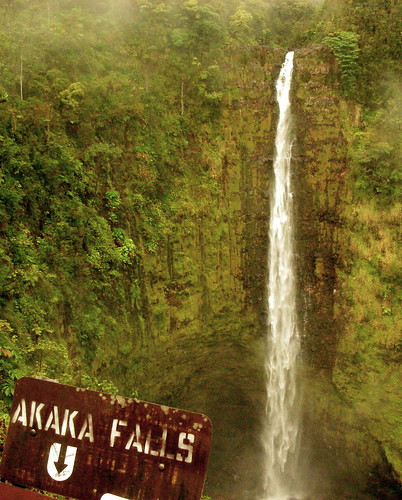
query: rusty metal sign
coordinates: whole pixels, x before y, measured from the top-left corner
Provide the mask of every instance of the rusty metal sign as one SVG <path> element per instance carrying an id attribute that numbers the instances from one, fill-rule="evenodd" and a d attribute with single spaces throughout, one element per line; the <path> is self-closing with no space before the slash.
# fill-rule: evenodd
<path id="1" fill-rule="evenodd" d="M 0 472 L 2 478 L 19 485 L 28 486 L 82 500 L 200 500 L 205 478 L 213 424 L 205 415 L 122 397 L 85 390 L 45 380 L 26 377 L 17 382 L 11 415 Z"/>
<path id="2" fill-rule="evenodd" d="M 24 489 L 3 483 L 0 482 L 0 500 L 44 500 L 49 499 L 53 498 L 30 490 Z"/>

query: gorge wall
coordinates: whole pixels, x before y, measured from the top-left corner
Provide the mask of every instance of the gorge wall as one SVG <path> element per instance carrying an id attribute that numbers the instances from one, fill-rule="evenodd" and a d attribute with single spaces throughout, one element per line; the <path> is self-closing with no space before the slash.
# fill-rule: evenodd
<path id="1" fill-rule="evenodd" d="M 260 475 L 260 432 L 264 401 L 262 363 L 263 340 L 265 329 L 265 293 L 267 230 L 271 173 L 276 113 L 274 83 L 285 53 L 256 48 L 227 70 L 230 77 L 221 118 L 215 124 L 201 128 L 188 152 L 187 162 L 201 161 L 216 183 L 213 189 L 200 186 L 188 193 L 189 205 L 196 204 L 198 209 L 185 211 L 176 222 L 173 234 L 166 243 L 165 254 L 144 261 L 144 292 L 149 309 L 152 340 L 145 341 L 133 378 L 142 397 L 206 412 L 214 422 L 214 439 L 206 491 L 215 499 L 249 499 L 257 494 Z M 355 331 L 352 301 L 362 308 L 372 307 L 362 297 L 368 289 L 350 289 L 356 279 L 352 269 L 357 258 L 353 236 L 357 203 L 354 196 L 354 179 L 349 156 L 352 131 L 360 125 L 360 107 L 341 97 L 337 65 L 329 50 L 319 45 L 296 51 L 293 97 L 296 136 L 295 155 L 295 181 L 297 188 L 297 231 L 299 286 L 299 310 L 305 362 L 303 376 L 305 394 L 303 452 L 307 490 L 317 495 L 351 495 L 355 498 L 397 498 L 400 478 L 400 441 L 395 423 L 398 419 L 397 382 L 400 371 L 393 343 L 374 346 L 369 334 L 365 350 L 367 358 L 356 364 L 356 356 L 363 343 Z M 396 213 L 392 208 L 385 218 L 393 229 Z M 133 360 L 127 356 L 127 370 L 131 371 Z M 373 227 L 363 227 L 369 239 Z"/>
<path id="2" fill-rule="evenodd" d="M 398 312 L 391 320 L 384 315 L 384 294 L 379 290 L 386 288 L 396 255 L 395 206 L 380 210 L 378 214 L 362 221 L 358 230 L 355 223 L 362 204 L 356 195 L 356 166 L 350 158 L 354 135 L 363 123 L 359 106 L 341 97 L 335 61 L 325 47 L 312 47 L 297 51 L 294 96 L 296 112 L 295 125 L 297 133 L 298 228 L 300 296 L 300 317 L 303 329 L 303 348 L 305 360 L 305 430 L 311 441 L 311 459 L 317 463 L 313 468 L 318 478 L 322 473 L 332 484 L 335 495 L 340 495 L 347 482 L 354 498 L 371 494 L 384 498 L 397 498 L 400 485 L 400 461 L 401 443 L 395 424 L 401 409 L 395 398 L 400 370 L 393 345 L 386 342 L 387 321 L 397 321 Z M 372 259 L 366 254 L 363 259 L 355 241 L 362 238 L 368 241 L 382 239 L 370 218 L 383 217 L 384 235 L 382 261 L 375 270 L 369 270 L 370 279 L 359 269 Z M 361 319 L 355 317 L 358 306 Z"/>
<path id="3" fill-rule="evenodd" d="M 269 180 L 271 173 L 275 124 L 274 83 L 280 67 L 282 54 L 258 48 L 238 59 L 234 53 L 232 63 L 226 68 L 229 75 L 221 118 L 212 126 L 208 124 L 198 130 L 185 161 L 203 163 L 215 184 L 191 190 L 188 194 L 189 205 L 195 204 L 195 211 L 185 211 L 176 223 L 174 235 L 169 240 L 164 258 L 159 256 L 155 262 L 144 261 L 146 288 L 151 316 L 158 310 L 164 311 L 165 324 L 154 326 L 155 341 L 147 342 L 142 368 L 136 375 L 136 383 L 143 398 L 163 400 L 167 403 L 206 412 L 214 422 L 214 435 L 206 491 L 214 498 L 252 498 L 260 477 L 259 463 L 261 418 L 265 401 L 263 366 L 263 340 L 265 333 L 265 287 L 269 201 Z M 156 272 L 160 272 L 157 281 L 149 278 Z M 165 280 L 160 280 L 165 268 Z"/>

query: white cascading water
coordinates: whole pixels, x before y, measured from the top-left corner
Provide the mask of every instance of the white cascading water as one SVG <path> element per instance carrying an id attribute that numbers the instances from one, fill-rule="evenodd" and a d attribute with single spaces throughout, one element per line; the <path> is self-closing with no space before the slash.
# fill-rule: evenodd
<path id="1" fill-rule="evenodd" d="M 292 202 L 291 177 L 291 156 L 292 144 L 290 96 L 294 52 L 289 52 L 282 67 L 276 86 L 279 116 L 275 146 L 273 197 L 271 201 L 269 267 L 267 298 L 268 319 L 267 330 L 267 351 L 265 363 L 267 379 L 267 402 L 263 443 L 265 451 L 264 476 L 264 499 L 287 499 L 297 495 L 296 468 L 300 414 L 296 375 L 300 343 L 296 317 L 296 296 L 295 285 Z"/>

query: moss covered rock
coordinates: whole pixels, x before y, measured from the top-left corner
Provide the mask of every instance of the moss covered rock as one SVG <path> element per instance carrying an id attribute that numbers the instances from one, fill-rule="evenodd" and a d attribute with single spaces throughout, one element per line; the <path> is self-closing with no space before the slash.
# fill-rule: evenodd
<path id="1" fill-rule="evenodd" d="M 398 203 L 381 209 L 375 199 L 361 201 L 356 196 L 356 166 L 353 160 L 355 137 L 362 125 L 359 106 L 340 97 L 336 62 L 326 48 L 317 45 L 297 52 L 296 58 L 294 95 L 298 158 L 297 179 L 299 197 L 298 216 L 298 241 L 300 260 L 300 309 L 303 319 L 303 341 L 306 369 L 304 376 L 305 390 L 306 443 L 313 441 L 312 461 L 325 469 L 331 481 L 355 486 L 357 491 L 371 493 L 381 498 L 397 498 L 400 491 L 401 469 L 401 389 L 400 338 L 397 325 L 401 322 L 398 304 L 396 264 L 398 233 L 396 218 Z"/>

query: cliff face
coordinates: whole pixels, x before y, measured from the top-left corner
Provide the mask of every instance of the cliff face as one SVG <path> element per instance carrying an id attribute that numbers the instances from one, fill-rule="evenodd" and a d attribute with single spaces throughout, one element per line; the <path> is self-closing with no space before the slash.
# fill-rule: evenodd
<path id="1" fill-rule="evenodd" d="M 324 48 L 312 47 L 297 52 L 295 72 L 295 123 L 298 141 L 297 183 L 298 187 L 298 230 L 300 294 L 300 313 L 303 329 L 303 348 L 305 359 L 305 431 L 312 441 L 311 460 L 321 464 L 328 478 L 341 488 L 342 481 L 354 484 L 357 490 L 370 492 L 382 498 L 397 498 L 398 485 L 393 490 L 392 481 L 401 484 L 401 438 L 396 424 L 400 410 L 397 396 L 401 371 L 394 329 L 398 320 L 396 306 L 397 294 L 394 287 L 397 234 L 395 229 L 397 205 L 379 209 L 374 198 L 369 204 L 356 197 L 356 166 L 351 158 L 354 139 L 360 125 L 360 108 L 341 99 L 337 86 L 335 62 Z M 385 291 L 392 289 L 395 294 L 392 299 Z"/>
<path id="2" fill-rule="evenodd" d="M 198 163 L 209 173 L 203 184 L 183 186 L 188 205 L 176 220 L 163 254 L 143 260 L 142 300 L 150 313 L 140 356 L 127 356 L 127 367 L 138 366 L 133 376 L 142 397 L 206 412 L 214 422 L 214 439 L 206 492 L 214 498 L 248 499 L 255 496 L 261 474 L 259 467 L 261 453 L 260 432 L 265 398 L 263 364 L 265 325 L 265 288 L 270 184 L 276 117 L 275 82 L 284 54 L 257 49 L 227 67 L 228 80 L 222 113 L 213 125 L 203 125 L 191 142 L 185 162 Z M 293 90 L 294 126 L 296 135 L 295 164 L 298 278 L 299 284 L 298 304 L 303 346 L 304 424 L 302 450 L 307 489 L 321 495 L 365 497 L 396 498 L 400 473 L 400 438 L 397 430 L 399 370 L 397 344 L 389 329 L 397 320 L 396 311 L 384 314 L 384 293 L 387 278 L 380 269 L 367 280 L 366 260 L 370 245 L 380 245 L 380 217 L 389 241 L 384 264 L 390 273 L 395 251 L 395 208 L 380 213 L 374 210 L 356 234 L 357 215 L 365 209 L 355 201 L 355 177 L 350 153 L 354 132 L 360 125 L 360 108 L 341 98 L 336 62 L 326 48 L 315 46 L 296 51 Z M 367 324 L 363 336 L 360 324 L 363 317 Z"/>
<path id="3" fill-rule="evenodd" d="M 234 56 L 227 68 L 228 79 L 220 118 L 212 124 L 204 124 L 194 135 L 186 153 L 185 163 L 206 169 L 201 183 L 186 182 L 180 195 L 187 203 L 173 221 L 174 228 L 162 253 L 143 260 L 143 279 L 142 300 L 146 302 L 149 315 L 147 334 L 140 349 L 141 355 L 129 354 L 124 363 L 129 371 L 133 365 L 138 367 L 128 382 L 138 387 L 140 397 L 207 413 L 215 425 L 208 479 L 207 491 L 214 498 L 251 498 L 260 477 L 260 422 L 265 400 L 263 365 L 263 340 L 265 332 L 265 287 L 269 201 L 269 180 L 272 164 L 275 117 L 274 85 L 283 54 L 255 48 L 239 60 Z"/>
<path id="4" fill-rule="evenodd" d="M 339 252 L 338 244 L 343 205 L 343 201 L 347 195 L 345 180 L 347 172 L 347 142 L 342 122 L 342 103 L 334 81 L 336 73 L 335 61 L 323 46 L 298 51 L 295 69 L 295 122 L 297 141 L 295 168 L 296 187 L 298 196 L 297 227 L 298 235 L 300 280 L 301 292 L 299 302 L 303 316 L 303 327 L 307 330 L 304 340 L 304 350 L 308 363 L 330 371 L 333 367 L 339 335 L 339 327 L 333 324 L 333 315 L 336 293 L 336 271 Z"/>

